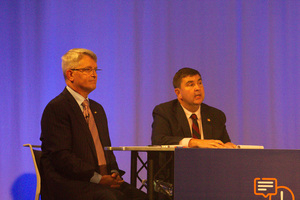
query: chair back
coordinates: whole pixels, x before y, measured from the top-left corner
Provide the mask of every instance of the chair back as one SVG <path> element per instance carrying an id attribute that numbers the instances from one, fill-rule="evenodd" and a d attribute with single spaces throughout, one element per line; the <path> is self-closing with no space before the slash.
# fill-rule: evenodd
<path id="1" fill-rule="evenodd" d="M 40 171 L 40 160 L 42 153 L 42 151 L 34 149 L 32 148 L 39 148 L 40 150 L 41 146 L 39 145 L 24 144 L 23 146 L 25 147 L 29 147 L 31 152 L 32 157 L 35 169 L 37 181 L 36 192 L 35 196 L 35 200 L 39 200 L 40 193 L 41 189 L 41 179 L 39 169 Z"/>

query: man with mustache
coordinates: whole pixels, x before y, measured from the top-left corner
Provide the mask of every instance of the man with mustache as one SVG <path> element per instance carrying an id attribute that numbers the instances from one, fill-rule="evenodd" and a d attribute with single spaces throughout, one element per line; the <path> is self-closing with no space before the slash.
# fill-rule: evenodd
<path id="1" fill-rule="evenodd" d="M 175 89 L 175 94 L 177 95 L 177 99 L 158 105 L 154 108 L 153 113 L 152 136 L 152 145 L 182 145 L 187 147 L 204 148 L 237 148 L 231 141 L 225 126 L 226 119 L 225 115 L 222 111 L 202 103 L 204 99 L 205 95 L 204 87 L 202 81 L 201 75 L 197 70 L 189 68 L 181 68 L 175 75 L 173 79 L 173 85 Z"/>

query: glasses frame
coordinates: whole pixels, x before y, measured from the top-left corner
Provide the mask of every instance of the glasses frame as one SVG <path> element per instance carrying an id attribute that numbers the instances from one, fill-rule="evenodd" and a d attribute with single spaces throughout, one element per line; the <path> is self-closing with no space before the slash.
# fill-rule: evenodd
<path id="1" fill-rule="evenodd" d="M 77 68 L 73 69 L 69 69 L 73 71 L 78 71 L 82 73 L 91 74 L 93 73 L 94 70 L 95 72 L 96 73 L 102 70 L 103 69 L 98 68 L 94 69 L 96 68 Z"/>

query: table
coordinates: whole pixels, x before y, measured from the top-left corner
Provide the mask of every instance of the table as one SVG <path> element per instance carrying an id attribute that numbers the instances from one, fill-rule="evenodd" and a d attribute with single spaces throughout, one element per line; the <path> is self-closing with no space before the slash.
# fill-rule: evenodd
<path id="1" fill-rule="evenodd" d="M 142 167 L 145 167 L 147 170 L 147 192 L 149 199 L 149 200 L 153 200 L 155 199 L 154 192 L 154 178 L 155 172 L 154 167 L 154 163 L 157 162 L 158 154 L 158 153 L 163 152 L 174 152 L 176 147 L 177 148 L 181 148 L 181 146 L 177 145 L 151 145 L 147 146 L 133 146 L 111 147 L 107 147 L 103 148 L 106 150 L 115 151 L 131 151 L 131 166 L 130 183 L 136 187 L 137 180 L 138 178 L 138 174 L 140 170 L 137 169 L 137 160 L 139 159 L 142 164 Z M 139 156 L 139 152 L 146 152 L 147 154 L 147 161 L 144 162 Z"/>
<path id="2" fill-rule="evenodd" d="M 147 168 L 147 191 L 150 200 L 155 199 L 154 192 L 154 164 L 157 160 L 157 154 L 160 152 L 171 152 L 174 156 L 174 191 L 173 196 L 175 200 L 190 199 L 239 199 L 248 200 L 275 199 L 294 200 L 300 198 L 300 178 L 299 174 L 300 164 L 300 150 L 282 150 L 260 149 L 204 149 L 182 148 L 175 146 L 163 145 L 165 146 L 142 146 L 106 147 L 105 150 L 122 151 L 131 151 L 131 182 L 136 188 L 137 174 L 137 161 L 139 158 L 138 152 L 147 152 L 147 161 L 142 164 Z M 262 189 L 262 183 L 271 184 L 267 187 Z"/>

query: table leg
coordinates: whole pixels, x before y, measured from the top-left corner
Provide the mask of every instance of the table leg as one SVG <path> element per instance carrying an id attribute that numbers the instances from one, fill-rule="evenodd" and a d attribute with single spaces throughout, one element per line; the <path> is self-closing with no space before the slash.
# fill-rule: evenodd
<path id="1" fill-rule="evenodd" d="M 154 160 L 155 152 L 148 152 L 147 157 L 148 155 L 148 162 L 147 179 L 147 192 L 149 200 L 154 200 Z"/>
<path id="2" fill-rule="evenodd" d="M 131 151 L 131 178 L 130 182 L 132 186 L 133 185 L 135 188 L 137 184 L 137 162 L 138 152 L 136 151 Z"/>

